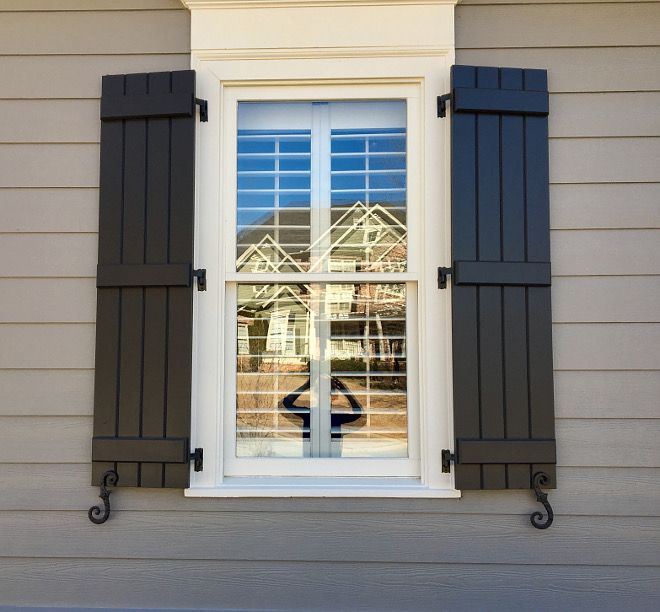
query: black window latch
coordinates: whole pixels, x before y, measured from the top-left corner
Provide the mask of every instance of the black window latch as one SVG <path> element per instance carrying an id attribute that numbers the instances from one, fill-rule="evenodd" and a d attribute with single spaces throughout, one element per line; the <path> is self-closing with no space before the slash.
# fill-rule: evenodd
<path id="1" fill-rule="evenodd" d="M 206 269 L 195 269 L 192 273 L 193 277 L 197 279 L 197 285 L 198 291 L 207 291 L 206 274 Z"/>
<path id="2" fill-rule="evenodd" d="M 203 471 L 203 448 L 195 448 L 194 452 L 190 453 L 189 458 L 194 464 L 194 471 L 199 472 Z"/>
<path id="3" fill-rule="evenodd" d="M 207 100 L 202 99 L 198 98 L 195 98 L 195 104 L 199 105 L 200 109 L 200 122 L 208 122 L 208 104 Z"/>
<path id="4" fill-rule="evenodd" d="M 446 117 L 447 104 L 451 99 L 451 94 L 445 94 L 437 97 L 437 117 L 442 118 Z"/>
<path id="5" fill-rule="evenodd" d="M 442 460 L 442 473 L 450 473 L 451 469 L 451 462 L 455 462 L 456 458 L 454 454 L 448 449 L 443 449 L 441 454 Z"/>
<path id="6" fill-rule="evenodd" d="M 438 267 L 438 288 L 443 289 L 447 288 L 447 277 L 453 273 L 453 269 L 450 267 Z"/>

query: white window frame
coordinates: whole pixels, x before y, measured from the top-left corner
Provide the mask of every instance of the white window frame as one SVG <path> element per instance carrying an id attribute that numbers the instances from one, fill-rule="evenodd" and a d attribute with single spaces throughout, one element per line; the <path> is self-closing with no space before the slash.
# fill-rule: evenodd
<path id="1" fill-rule="evenodd" d="M 421 230 L 418 207 L 410 205 L 421 201 L 421 150 L 419 84 L 372 83 L 362 82 L 348 84 L 231 85 L 224 88 L 223 106 L 226 110 L 221 121 L 221 155 L 225 160 L 223 171 L 224 180 L 221 189 L 224 262 L 225 302 L 226 312 L 220 317 L 224 323 L 225 367 L 223 375 L 223 423 L 222 463 L 223 476 L 304 476 L 321 478 L 333 474 L 337 477 L 363 476 L 368 477 L 420 477 L 418 372 L 417 293 L 416 281 L 419 277 Z M 408 458 L 304 458 L 276 459 L 235 457 L 236 394 L 235 347 L 237 342 L 235 322 L 236 302 L 235 283 L 271 283 L 275 280 L 282 284 L 299 282 L 316 283 L 361 283 L 365 282 L 402 283 L 407 284 L 407 376 L 409 383 L 407 387 Z M 235 271 L 236 244 L 237 110 L 238 102 L 335 101 L 393 99 L 406 100 L 408 141 L 407 152 L 407 181 L 408 273 L 343 273 L 322 272 L 261 274 Z"/>
<path id="2" fill-rule="evenodd" d="M 436 97 L 449 90 L 449 68 L 453 61 L 453 42 L 393 56 L 390 49 L 335 52 L 285 51 L 275 62 L 273 50 L 208 49 L 193 51 L 193 67 L 197 72 L 197 95 L 209 101 L 209 122 L 198 127 L 195 265 L 207 268 L 208 291 L 194 296 L 193 404 L 192 447 L 204 447 L 204 472 L 191 472 L 191 484 L 185 495 L 201 497 L 243 496 L 256 497 L 459 497 L 452 474 L 441 473 L 441 449 L 452 447 L 451 320 L 449 293 L 437 289 L 437 267 L 450 261 L 449 186 L 449 140 L 448 121 L 436 118 Z M 359 478 L 343 475 L 339 469 L 320 477 L 318 470 L 309 476 L 228 476 L 222 450 L 224 430 L 234 414 L 222 409 L 231 390 L 225 375 L 225 359 L 235 359 L 235 339 L 221 322 L 226 321 L 224 288 L 228 273 L 224 248 L 218 239 L 227 220 L 228 201 L 234 202 L 235 158 L 235 103 L 246 91 L 259 92 L 267 99 L 307 100 L 401 98 L 392 92 L 403 92 L 412 103 L 408 105 L 409 127 L 416 141 L 409 140 L 409 185 L 419 190 L 418 201 L 424 203 L 410 229 L 417 227 L 418 235 L 409 256 L 410 272 L 400 274 L 403 280 L 417 282 L 417 309 L 410 313 L 411 324 L 417 326 L 419 364 L 415 384 L 411 378 L 409 393 L 415 385 L 419 394 L 417 424 L 411 410 L 411 425 L 419 435 L 419 465 L 414 476 L 376 474 Z M 306 274 L 308 282 L 328 280 L 328 274 Z M 378 275 L 359 273 L 360 281 L 378 281 Z M 344 459 L 315 459 L 335 466 Z M 256 283 L 258 274 L 244 274 Z M 433 8 L 454 9 L 446 4 Z"/>

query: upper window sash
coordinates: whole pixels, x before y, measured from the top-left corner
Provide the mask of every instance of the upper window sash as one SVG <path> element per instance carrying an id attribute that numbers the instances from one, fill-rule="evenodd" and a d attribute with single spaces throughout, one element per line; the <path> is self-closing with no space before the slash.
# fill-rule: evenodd
<path id="1" fill-rule="evenodd" d="M 237 271 L 242 273 L 329 272 L 402 272 L 407 268 L 406 169 L 406 143 L 405 100 L 370 101 L 264 102 L 239 102 L 237 145 Z"/>
<path id="2" fill-rule="evenodd" d="M 303 272 L 307 280 L 329 280 L 337 274 L 365 281 L 375 277 L 403 281 L 414 279 L 418 270 L 415 240 L 419 235 L 421 136 L 419 130 L 419 85 L 412 84 L 362 84 L 358 86 L 334 85 L 311 87 L 226 87 L 225 146 L 227 166 L 224 183 L 225 281 L 266 279 L 276 273 L 279 282 Z M 361 231 L 365 242 L 381 242 L 406 253 L 385 265 L 340 265 L 343 253 L 339 241 L 358 239 Z M 275 231 L 291 242 L 290 251 L 309 249 L 309 262 L 298 266 L 287 257 L 286 247 L 274 266 L 258 249 L 273 252 L 281 246 L 273 238 Z M 365 128 L 358 128 L 368 115 L 355 117 L 347 100 L 368 102 L 390 113 L 381 113 L 380 122 Z M 269 221 L 262 229 L 260 243 L 246 239 L 247 230 L 256 230 L 260 212 L 267 217 L 270 210 L 277 211 L 279 224 Z M 248 118 L 259 111 L 260 102 L 270 108 L 283 128 L 273 130 L 273 122 L 258 116 L 245 121 L 242 112 L 245 107 Z M 322 110 L 325 102 L 334 104 L 333 113 L 341 116 L 334 131 Z M 365 169 L 347 172 L 341 168 L 347 160 L 364 160 Z M 292 100 L 301 105 L 295 118 L 279 103 Z M 309 214 L 309 239 L 305 234 L 307 228 L 300 229 L 303 219 L 294 219 L 291 213 Z M 359 181 L 364 176 L 362 189 L 350 189 L 344 185 L 347 177 Z M 282 159 L 286 168 L 292 159 L 300 163 L 300 170 L 281 170 Z M 309 204 L 289 206 L 291 198 L 309 199 Z M 351 207 L 339 201 L 343 196 L 355 198 Z M 401 102 L 397 110 L 387 109 L 390 101 Z M 369 150 L 370 144 L 373 150 L 388 144 L 393 151 Z M 387 188 L 387 181 L 402 183 L 398 188 Z M 347 144 L 362 151 L 343 151 Z M 304 128 L 312 122 L 308 141 Z M 402 199 L 399 205 L 391 199 L 398 194 Z M 389 168 L 396 162 L 407 167 Z M 294 187 L 292 178 L 301 184 Z M 284 205 L 276 199 L 284 197 Z M 384 245 L 382 255 L 388 256 Z"/>

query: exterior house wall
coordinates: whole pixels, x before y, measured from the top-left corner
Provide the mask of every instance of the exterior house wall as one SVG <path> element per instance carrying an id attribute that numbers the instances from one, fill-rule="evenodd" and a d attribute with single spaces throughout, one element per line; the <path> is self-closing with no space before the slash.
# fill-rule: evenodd
<path id="1" fill-rule="evenodd" d="M 181 69 L 189 67 L 189 16 L 176 0 L 23 0 L 0 0 L 0 605 L 339 610 L 534 608 L 650 609 L 659 605 L 660 409 L 660 26 L 660 2 L 507 4 L 493 0 L 466 0 L 456 8 L 457 63 L 548 68 L 551 92 L 550 149 L 555 365 L 559 489 L 549 494 L 557 516 L 551 530 L 533 531 L 527 516 L 538 507 L 530 492 L 465 492 L 461 500 L 277 499 L 189 499 L 181 491 L 121 489 L 112 495 L 114 518 L 100 528 L 87 521 L 86 512 L 99 491 L 89 486 L 92 422 L 100 75 L 110 73 Z"/>

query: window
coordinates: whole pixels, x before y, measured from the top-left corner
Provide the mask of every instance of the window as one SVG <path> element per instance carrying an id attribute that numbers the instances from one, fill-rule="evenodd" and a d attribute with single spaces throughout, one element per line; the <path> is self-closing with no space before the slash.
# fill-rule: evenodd
<path id="1" fill-rule="evenodd" d="M 452 495 L 450 479 L 423 457 L 432 448 L 439 453 L 448 429 L 448 372 L 423 385 L 431 369 L 447 359 L 448 342 L 425 343 L 423 329 L 441 330 L 447 306 L 421 273 L 430 258 L 448 246 L 436 237 L 431 248 L 423 223 L 444 211 L 428 211 L 425 200 L 424 110 L 421 82 L 408 79 L 389 83 L 361 81 L 338 84 L 313 83 L 277 85 L 226 84 L 221 89 L 222 120 L 212 159 L 217 160 L 222 179 L 216 192 L 202 189 L 199 195 L 199 232 L 214 243 L 221 270 L 216 308 L 205 309 L 199 300 L 198 343 L 200 330 L 216 327 L 222 339 L 215 360 L 220 391 L 202 408 L 197 400 L 197 431 L 216 431 L 204 441 L 206 465 L 214 461 L 214 475 L 202 474 L 187 494 L 398 495 Z M 444 410 L 425 410 L 421 397 L 435 393 Z M 205 220 L 213 218 L 216 213 L 217 234 L 213 237 Z M 437 191 L 438 174 L 427 181 Z M 207 369 L 196 362 L 202 380 Z"/>
<path id="2" fill-rule="evenodd" d="M 225 440 L 228 449 L 235 443 L 235 457 L 319 458 L 358 457 L 408 458 L 406 322 L 406 285 L 387 273 L 407 271 L 406 176 L 406 102 L 392 101 L 238 103 L 236 227 L 236 269 L 244 278 L 227 287 L 228 299 L 236 302 L 234 330 L 241 329 L 241 348 L 227 376 L 235 382 L 235 441 Z M 362 271 L 381 275 L 383 283 L 357 282 Z M 271 282 L 249 283 L 252 272 L 266 274 Z M 327 282 L 307 282 L 307 273 L 327 274 Z M 298 282 L 280 283 L 280 274 L 289 274 Z"/>

